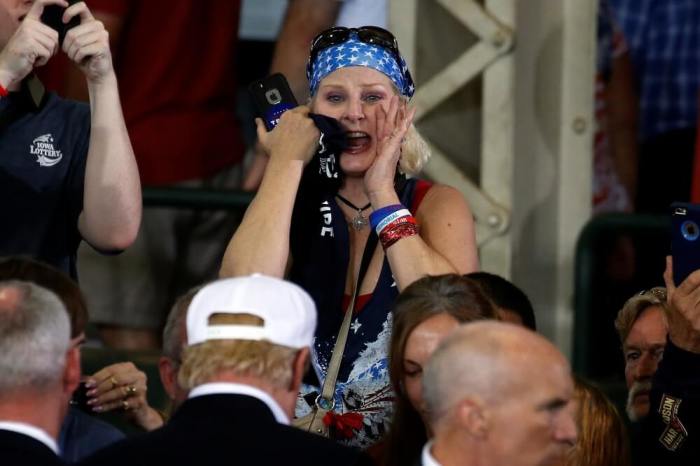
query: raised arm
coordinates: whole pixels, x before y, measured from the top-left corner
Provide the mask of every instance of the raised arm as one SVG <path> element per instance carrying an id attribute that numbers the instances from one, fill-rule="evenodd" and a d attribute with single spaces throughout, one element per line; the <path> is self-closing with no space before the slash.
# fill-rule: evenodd
<path id="1" fill-rule="evenodd" d="M 693 271 L 677 288 L 673 281 L 671 260 L 669 256 L 664 276 L 667 289 L 668 309 L 667 315 L 669 334 L 663 357 L 653 378 L 650 396 L 650 407 L 649 414 L 643 421 L 640 437 L 636 443 L 641 452 L 640 457 L 645 459 L 644 464 L 669 464 L 677 465 L 696 464 L 700 453 L 700 448 L 694 436 L 700 428 L 700 383 L 697 375 L 700 371 L 700 270 Z"/>
<path id="2" fill-rule="evenodd" d="M 464 274 L 478 270 L 479 266 L 477 253 L 473 220 L 468 206 L 462 195 L 456 189 L 442 185 L 435 185 L 430 189 L 417 212 L 416 219 L 419 226 L 420 234 L 401 239 L 386 250 L 386 254 L 399 290 L 403 290 L 406 286 L 427 275 L 436 275 L 450 273 Z M 370 198 L 373 205 L 383 206 L 400 203 L 395 193 L 388 193 L 384 195 L 375 195 Z"/>
<path id="3" fill-rule="evenodd" d="M 300 102 L 305 102 L 308 98 L 308 85 L 306 77 L 306 66 L 311 42 L 316 35 L 333 25 L 337 17 L 341 2 L 336 0 L 289 0 L 285 18 L 277 40 L 271 63 L 270 73 L 280 72 L 286 76 L 295 95 Z"/>
<path id="4" fill-rule="evenodd" d="M 300 106 L 283 114 L 274 130 L 268 133 L 260 120 L 256 120 L 259 140 L 270 156 L 260 187 L 252 203 L 248 208 L 240 225 L 231 239 L 224 256 L 220 273 L 222 277 L 247 275 L 255 272 L 277 277 L 283 277 L 289 257 L 289 240 L 293 207 L 304 167 L 315 152 L 319 137 L 319 133 L 312 120 L 308 116 L 308 107 Z"/>
<path id="5" fill-rule="evenodd" d="M 635 201 L 637 188 L 638 145 L 637 138 L 638 102 L 636 94 L 633 68 L 629 53 L 625 52 L 624 54 L 615 58 L 613 62 L 611 78 L 607 88 L 605 97 L 609 112 L 607 121 L 615 169 L 620 181 L 626 189 L 632 205 Z"/>
<path id="6" fill-rule="evenodd" d="M 669 332 L 668 338 L 678 347 L 689 352 L 700 354 L 700 270 L 692 272 L 678 287 L 674 286 L 672 261 L 671 256 L 667 257 L 664 279 L 667 290 L 668 300 L 670 310 L 667 316 Z"/>
<path id="7" fill-rule="evenodd" d="M 463 196 L 455 189 L 447 186 L 437 185 L 429 190 L 415 215 L 419 228 L 419 234 L 402 238 L 385 251 L 399 291 L 423 276 L 450 273 L 464 274 L 478 270 L 479 265 L 476 244 L 473 217 Z M 365 189 L 375 211 L 383 207 L 398 204 L 400 200 L 393 187 L 394 171 L 399 159 L 401 142 L 410 127 L 415 111 L 407 109 L 394 97 L 386 113 L 381 106 L 376 110 L 381 113 L 377 116 L 378 135 L 383 135 L 378 148 L 378 155 L 373 165 L 365 176 Z"/>
<path id="8" fill-rule="evenodd" d="M 83 211 L 77 225 L 82 235 L 92 246 L 102 250 L 120 250 L 129 246 L 135 239 L 140 225 L 142 205 L 140 182 L 136 163 L 124 120 L 110 51 L 108 34 L 101 22 L 95 19 L 85 4 L 81 2 L 71 6 L 63 13 L 65 23 L 75 16 L 80 16 L 81 24 L 69 30 L 62 48 L 70 59 L 79 65 L 86 78 L 91 110 L 91 131 L 85 175 Z"/>

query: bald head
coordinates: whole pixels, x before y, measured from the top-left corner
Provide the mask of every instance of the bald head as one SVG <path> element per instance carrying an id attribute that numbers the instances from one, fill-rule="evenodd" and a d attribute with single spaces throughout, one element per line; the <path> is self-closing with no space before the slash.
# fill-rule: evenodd
<path id="1" fill-rule="evenodd" d="M 494 321 L 483 321 L 464 324 L 449 336 L 436 350 L 428 363 L 423 377 L 424 393 L 431 425 L 436 437 L 435 446 L 443 452 L 461 450 L 460 455 L 467 453 L 489 458 L 488 465 L 544 465 L 563 457 L 576 439 L 575 425 L 570 410 L 565 409 L 573 396 L 573 384 L 568 363 L 558 349 L 543 337 L 520 326 Z M 450 464 L 450 459 L 442 456 L 442 464 Z"/>
<path id="2" fill-rule="evenodd" d="M 459 400 L 465 396 L 476 397 L 488 403 L 511 395 L 519 390 L 522 383 L 545 364 L 555 363 L 562 367 L 564 374 L 568 369 L 568 364 L 556 347 L 542 337 L 519 326 L 498 322 L 484 322 L 463 325 L 444 341 L 433 355 L 425 371 L 424 382 L 425 398 L 433 420 L 437 421 Z"/>
<path id="3" fill-rule="evenodd" d="M 5 312 L 12 312 L 16 310 L 21 300 L 22 294 L 22 290 L 18 287 L 8 283 L 9 284 L 2 284 L 5 286 L 0 286 L 0 311 Z"/>

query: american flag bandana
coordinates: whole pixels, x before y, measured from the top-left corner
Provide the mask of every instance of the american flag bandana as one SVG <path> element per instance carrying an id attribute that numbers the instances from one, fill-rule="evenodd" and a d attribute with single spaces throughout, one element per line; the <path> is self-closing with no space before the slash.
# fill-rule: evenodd
<path id="1" fill-rule="evenodd" d="M 315 95 L 321 80 L 334 71 L 338 69 L 350 66 L 365 66 L 376 70 L 387 76 L 394 84 L 402 95 L 410 99 L 413 95 L 415 90 L 412 80 L 407 78 L 408 68 L 402 56 L 399 63 L 391 52 L 380 46 L 373 44 L 368 44 L 358 40 L 357 35 L 353 33 L 348 41 L 340 44 L 331 46 L 321 51 L 307 73 L 307 77 L 310 84 L 310 95 Z"/>

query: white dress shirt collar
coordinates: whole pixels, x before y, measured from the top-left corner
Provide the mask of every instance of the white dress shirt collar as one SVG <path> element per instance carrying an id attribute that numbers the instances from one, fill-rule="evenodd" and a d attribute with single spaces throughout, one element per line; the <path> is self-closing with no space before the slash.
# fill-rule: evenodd
<path id="1" fill-rule="evenodd" d="M 423 448 L 421 456 L 421 462 L 422 466 L 441 466 L 432 455 L 431 452 L 432 442 L 428 442 Z"/>
<path id="2" fill-rule="evenodd" d="M 265 403 L 273 414 L 277 422 L 281 424 L 290 425 L 290 420 L 276 401 L 267 393 L 257 388 L 250 386 L 241 384 L 225 382 L 218 382 L 216 383 L 207 383 L 196 387 L 190 391 L 188 398 L 192 398 L 200 396 L 216 394 L 235 394 L 251 396 Z"/>
<path id="3" fill-rule="evenodd" d="M 26 423 L 11 421 L 0 421 L 0 430 L 5 430 L 14 432 L 28 436 L 44 444 L 49 448 L 58 456 L 58 446 L 56 440 L 51 437 L 47 432 L 32 425 Z"/>

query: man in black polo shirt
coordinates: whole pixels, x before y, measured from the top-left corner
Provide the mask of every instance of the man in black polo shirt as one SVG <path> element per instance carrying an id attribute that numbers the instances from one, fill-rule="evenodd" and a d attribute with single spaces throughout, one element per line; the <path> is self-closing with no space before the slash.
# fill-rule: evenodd
<path id="1" fill-rule="evenodd" d="M 137 167 L 124 122 L 106 31 L 101 23 L 95 20 L 83 1 L 68 7 L 66 0 L 0 0 L 0 211 L 3 219 L 0 231 L 0 255 L 25 254 L 38 258 L 76 276 L 75 253 L 80 240 L 84 239 L 100 251 L 117 251 L 128 247 L 135 239 L 141 219 L 141 194 Z M 80 24 L 67 32 L 61 48 L 84 71 L 90 95 L 90 106 L 64 100 L 53 94 L 46 94 L 41 84 L 33 74 L 33 69 L 46 63 L 59 50 L 59 37 L 57 32 L 41 22 L 41 15 L 47 5 L 57 5 L 66 8 L 63 15 L 64 24 L 74 17 L 80 18 Z"/>

